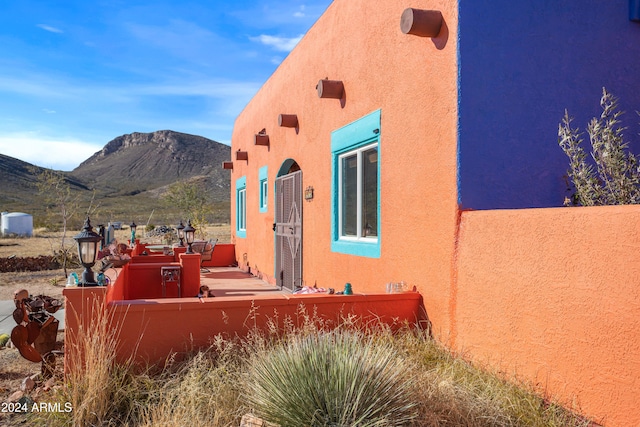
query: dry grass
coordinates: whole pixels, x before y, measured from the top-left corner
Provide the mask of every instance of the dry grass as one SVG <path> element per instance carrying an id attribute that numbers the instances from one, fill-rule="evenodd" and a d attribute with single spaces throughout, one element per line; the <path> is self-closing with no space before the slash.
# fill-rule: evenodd
<path id="1" fill-rule="evenodd" d="M 421 426 L 461 425 L 468 426 L 590 426 L 589 422 L 555 403 L 538 395 L 529 384 L 475 366 L 463 357 L 452 354 L 435 341 L 425 336 L 422 332 L 406 330 L 401 334 L 381 338 L 392 339 L 398 351 L 415 363 L 420 374 L 422 412 L 423 416 Z"/>
<path id="2" fill-rule="evenodd" d="M 193 427 L 239 425 L 238 421 L 246 410 L 243 400 L 242 380 L 243 364 L 234 342 L 219 339 L 208 350 L 199 352 L 185 362 L 171 367 L 153 379 L 155 386 L 149 394 L 148 404 L 141 408 L 136 425 L 145 427 L 189 425 Z"/>
<path id="3" fill-rule="evenodd" d="M 151 368 L 135 374 L 131 364 L 117 365 L 114 361 L 114 333 L 104 329 L 106 317 L 99 318 L 91 329 L 83 332 L 81 348 L 85 355 L 79 369 L 74 370 L 63 393 L 59 396 L 60 402 L 73 402 L 74 412 L 64 414 L 40 414 L 45 417 L 34 421 L 51 426 L 111 425 L 142 426 L 238 426 L 243 414 L 257 412 L 248 399 L 255 380 L 253 364 L 275 352 L 280 354 L 291 343 L 321 333 L 322 323 L 308 316 L 308 322 L 299 329 L 288 327 L 283 330 L 255 331 L 246 338 L 225 339 L 219 336 L 213 338 L 210 348 L 195 353 L 182 362 L 170 362 L 164 370 L 154 374 Z M 376 358 L 376 348 L 383 349 L 411 373 L 412 383 L 408 404 L 417 409 L 417 416 L 411 426 L 417 427 L 446 426 L 589 426 L 588 422 L 537 396 L 525 386 L 517 386 L 497 376 L 476 368 L 462 359 L 453 356 L 430 338 L 426 333 L 409 328 L 394 334 L 382 325 L 378 330 L 356 333 L 371 358 Z M 312 377 L 307 380 L 293 378 L 292 382 L 303 388 L 315 384 Z M 279 392 L 280 397 L 295 396 L 292 389 Z M 296 404 L 314 406 L 316 402 L 310 399 Z M 331 364 L 340 362 L 328 359 L 327 372 L 333 371 Z M 340 329 L 346 330 L 352 326 L 348 320 Z M 349 349 L 341 362 L 349 361 Z M 344 426 L 362 425 L 348 423 Z M 386 426 L 384 422 L 375 425 Z M 353 402 L 340 402 L 347 405 Z"/>
<path id="4" fill-rule="evenodd" d="M 73 410 L 73 426 L 102 425 L 113 420 L 119 416 L 119 410 L 122 399 L 126 400 L 122 393 L 123 389 L 126 384 L 126 375 L 129 370 L 129 364 L 119 365 L 115 361 L 119 331 L 119 326 L 111 327 L 113 320 L 98 300 L 93 302 L 92 316 L 88 324 L 79 326 L 73 345 L 67 343 L 65 351 L 68 353 L 69 369 L 66 380 L 67 384 L 62 394 L 64 401 L 71 403 Z"/>

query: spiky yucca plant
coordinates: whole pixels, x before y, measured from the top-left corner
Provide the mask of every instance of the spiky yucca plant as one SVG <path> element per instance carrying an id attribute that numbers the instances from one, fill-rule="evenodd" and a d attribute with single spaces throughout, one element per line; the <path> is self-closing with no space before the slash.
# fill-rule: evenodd
<path id="1" fill-rule="evenodd" d="M 570 127 L 572 119 L 566 110 L 558 131 L 558 143 L 570 160 L 568 175 L 576 189 L 571 198 L 565 199 L 565 205 L 580 205 L 584 206 L 601 205 L 634 204 L 640 203 L 640 170 L 637 159 L 628 149 L 628 143 L 623 138 L 623 129 L 620 125 L 620 117 L 623 113 L 618 110 L 618 100 L 604 88 L 600 102 L 603 112 L 599 118 L 593 118 L 587 126 L 587 131 L 590 137 L 592 164 L 588 159 L 581 145 L 583 141 L 579 129 Z"/>
<path id="2" fill-rule="evenodd" d="M 359 332 L 337 331 L 306 336 L 294 336 L 291 340 L 252 360 L 250 366 L 247 396 L 257 413 L 268 420 L 283 426 L 409 426 L 417 415 L 418 406 L 415 400 L 414 385 L 411 375 L 412 370 L 406 366 L 406 360 L 399 357 L 391 345 L 379 343 Z"/>

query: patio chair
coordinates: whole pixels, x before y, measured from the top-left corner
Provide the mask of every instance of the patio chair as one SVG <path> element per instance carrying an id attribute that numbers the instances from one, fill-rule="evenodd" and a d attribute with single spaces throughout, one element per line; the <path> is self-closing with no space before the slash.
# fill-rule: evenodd
<path id="1" fill-rule="evenodd" d="M 206 261 L 210 261 L 212 258 L 212 254 L 218 239 L 212 239 L 208 241 L 194 241 L 192 244 L 192 248 L 193 252 L 201 254 L 201 262 L 200 271 L 206 273 L 211 272 L 206 268 L 201 265 Z"/>

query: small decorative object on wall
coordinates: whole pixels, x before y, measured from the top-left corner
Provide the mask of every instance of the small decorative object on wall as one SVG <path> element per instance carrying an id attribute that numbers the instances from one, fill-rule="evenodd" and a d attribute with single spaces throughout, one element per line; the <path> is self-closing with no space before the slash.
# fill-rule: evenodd
<path id="1" fill-rule="evenodd" d="M 319 98 L 323 98 L 342 99 L 344 92 L 344 86 L 342 81 L 332 80 L 328 80 L 328 77 L 319 81 L 316 87 Z"/>
<path id="2" fill-rule="evenodd" d="M 304 197 L 306 201 L 311 201 L 314 197 L 314 189 L 312 186 L 308 186 L 305 190 L 304 195 Z"/>
<path id="3" fill-rule="evenodd" d="M 269 146 L 270 144 L 270 140 L 265 128 L 262 129 L 262 130 L 254 135 L 254 144 L 256 145 L 265 146 Z"/>
<path id="4" fill-rule="evenodd" d="M 422 37 L 437 37 L 441 30 L 443 18 L 441 12 L 437 10 L 427 10 L 408 8 L 404 10 L 401 16 L 401 31 L 405 34 L 410 34 Z"/>
<path id="5" fill-rule="evenodd" d="M 280 114 L 278 117 L 278 125 L 281 127 L 285 127 L 294 128 L 298 126 L 298 119 L 296 114 Z"/>
<path id="6" fill-rule="evenodd" d="M 236 160 L 243 160 L 248 161 L 248 153 L 249 152 L 245 151 L 238 150 L 236 153 Z"/>

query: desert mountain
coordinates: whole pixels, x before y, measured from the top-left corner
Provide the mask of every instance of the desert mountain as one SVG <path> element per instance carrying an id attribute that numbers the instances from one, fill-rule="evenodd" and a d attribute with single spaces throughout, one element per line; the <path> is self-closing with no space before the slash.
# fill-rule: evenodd
<path id="1" fill-rule="evenodd" d="M 228 221 L 228 208 L 230 189 L 230 176 L 228 171 L 222 169 L 222 162 L 230 159 L 230 147 L 204 137 L 164 130 L 151 133 L 134 133 L 120 136 L 114 139 L 71 172 L 62 172 L 74 193 L 80 195 L 82 207 L 100 205 L 98 212 L 100 223 L 112 220 L 140 221 L 155 212 L 154 219 L 158 221 L 175 221 L 176 213 L 162 205 L 160 197 L 170 184 L 181 181 L 197 182 L 212 202 L 215 212 L 212 221 Z M 39 223 L 38 217 L 45 214 L 36 185 L 36 177 L 43 169 L 17 159 L 0 154 L 0 211 L 20 211 L 34 214 L 34 223 Z M 159 217 L 164 211 L 165 217 Z"/>
<path id="2" fill-rule="evenodd" d="M 27 205 L 32 202 L 37 191 L 36 182 L 36 175 L 40 174 L 44 169 L 18 159 L 0 154 L 0 209 L 7 211 L 6 205 L 19 206 Z M 68 183 L 73 190 L 88 190 L 88 188 L 81 182 L 67 175 L 66 179 Z"/>
<path id="3" fill-rule="evenodd" d="M 229 198 L 229 173 L 221 168 L 222 161 L 230 159 L 230 147 L 204 137 L 164 130 L 151 133 L 133 133 L 120 136 L 107 143 L 102 150 L 96 153 L 73 170 L 70 175 L 80 181 L 106 195 L 132 195 L 162 187 L 178 181 L 200 177 L 204 179 L 214 198 Z"/>

